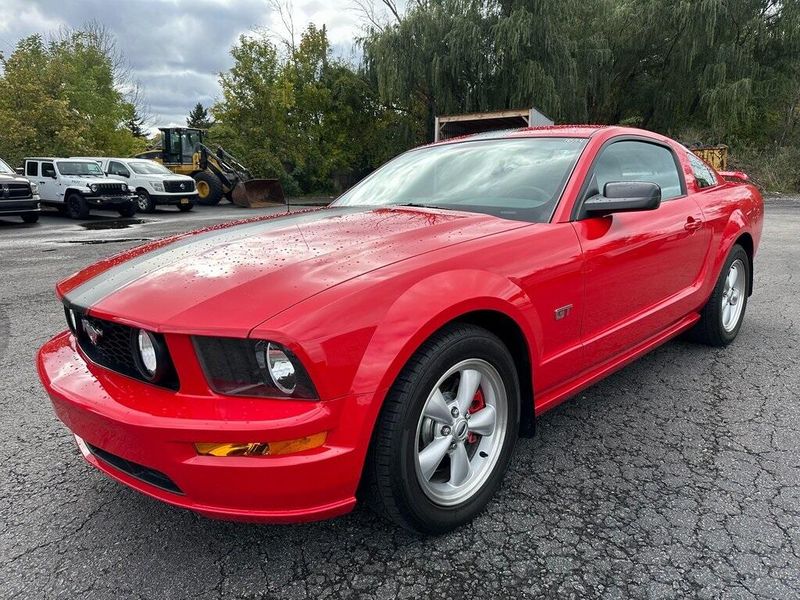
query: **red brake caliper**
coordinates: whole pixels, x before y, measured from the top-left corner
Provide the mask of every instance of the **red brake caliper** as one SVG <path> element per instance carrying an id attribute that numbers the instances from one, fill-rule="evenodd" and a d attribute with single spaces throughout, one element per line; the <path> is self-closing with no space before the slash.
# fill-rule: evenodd
<path id="1" fill-rule="evenodd" d="M 485 399 L 483 395 L 482 391 L 479 387 L 468 410 L 469 415 L 479 411 L 485 407 L 486 405 Z M 469 432 L 467 438 L 467 442 L 471 444 L 476 442 L 478 440 L 478 436 L 474 432 Z"/>

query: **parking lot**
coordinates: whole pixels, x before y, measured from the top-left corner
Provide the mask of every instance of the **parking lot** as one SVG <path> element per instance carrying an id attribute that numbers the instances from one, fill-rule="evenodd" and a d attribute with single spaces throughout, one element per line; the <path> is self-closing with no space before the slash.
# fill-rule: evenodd
<path id="1" fill-rule="evenodd" d="M 363 508 L 335 521 L 293 526 L 269 526 L 216 522 L 157 502 L 113 482 L 84 463 L 68 430 L 57 420 L 35 374 L 34 356 L 39 345 L 65 327 L 63 312 L 52 291 L 55 281 L 100 258 L 153 238 L 259 213 L 226 205 L 181 214 L 167 209 L 126 222 L 101 213 L 82 224 L 48 212 L 37 225 L 22 225 L 17 218 L 0 221 L 0 411 L 0 598 L 241 598 L 502 598 L 506 597 L 609 598 L 797 598 L 800 594 L 800 313 L 797 270 L 800 263 L 800 198 L 769 199 L 763 241 L 755 266 L 755 289 L 740 336 L 728 349 L 713 349 L 675 340 L 540 418 L 536 438 L 521 440 L 502 490 L 486 512 L 472 524 L 445 537 L 417 538 L 384 524 Z"/>

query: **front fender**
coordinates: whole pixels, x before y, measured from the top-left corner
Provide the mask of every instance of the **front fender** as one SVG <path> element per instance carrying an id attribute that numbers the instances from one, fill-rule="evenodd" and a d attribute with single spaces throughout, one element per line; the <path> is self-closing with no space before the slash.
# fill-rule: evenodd
<path id="1" fill-rule="evenodd" d="M 514 320 L 520 327 L 528 340 L 540 339 L 536 332 L 539 320 L 534 317 L 532 323 L 523 317 L 532 303 L 527 294 L 512 281 L 497 274 L 481 270 L 459 269 L 430 276 L 414 284 L 395 300 L 374 332 L 355 375 L 352 386 L 352 390 L 385 392 L 392 384 L 413 354 L 434 332 L 461 316 L 476 311 L 492 311 L 504 314 Z"/>

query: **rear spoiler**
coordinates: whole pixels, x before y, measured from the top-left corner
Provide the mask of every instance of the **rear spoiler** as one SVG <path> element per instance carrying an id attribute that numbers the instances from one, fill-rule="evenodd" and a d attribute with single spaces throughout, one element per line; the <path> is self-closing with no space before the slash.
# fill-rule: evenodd
<path id="1" fill-rule="evenodd" d="M 749 176 L 745 173 L 741 171 L 720 171 L 719 175 L 725 179 L 726 181 L 743 183 L 749 182 Z"/>

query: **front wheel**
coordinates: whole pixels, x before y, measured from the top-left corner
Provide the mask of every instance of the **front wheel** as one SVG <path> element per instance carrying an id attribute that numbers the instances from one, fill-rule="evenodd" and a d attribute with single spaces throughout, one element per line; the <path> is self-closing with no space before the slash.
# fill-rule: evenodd
<path id="1" fill-rule="evenodd" d="M 690 338 L 698 342 L 714 346 L 726 346 L 735 339 L 741 327 L 744 318 L 748 297 L 750 277 L 751 277 L 749 256 L 743 248 L 737 244 L 732 249 L 723 267 L 710 299 L 701 312 L 701 319 L 689 333 Z"/>
<path id="2" fill-rule="evenodd" d="M 137 206 L 139 211 L 143 212 L 150 213 L 154 212 L 156 207 L 155 203 L 152 199 L 149 194 L 146 190 L 137 190 Z"/>
<path id="3" fill-rule="evenodd" d="M 39 218 L 39 213 L 32 213 L 30 214 L 22 215 L 21 217 L 24 223 L 29 224 L 33 224 L 38 222 Z"/>
<path id="4" fill-rule="evenodd" d="M 376 425 L 366 471 L 367 493 L 370 504 L 379 514 L 410 530 L 423 533 L 442 533 L 469 522 L 484 509 L 498 488 L 509 463 L 518 434 L 520 389 L 514 361 L 502 341 L 488 331 L 473 325 L 464 324 L 446 328 L 427 341 L 408 363 L 389 393 Z"/>
<path id="5" fill-rule="evenodd" d="M 137 206 L 134 202 L 119 208 L 118 211 L 119 215 L 124 218 L 128 218 L 133 217 L 136 213 Z"/>
<path id="6" fill-rule="evenodd" d="M 177 206 L 179 211 L 182 212 L 188 212 L 192 210 L 194 206 L 191 202 L 187 204 L 178 204 Z"/>
<path id="7" fill-rule="evenodd" d="M 78 194 L 74 193 L 66 199 L 66 211 L 69 217 L 75 219 L 84 219 L 88 218 L 90 212 L 88 204 L 84 198 Z"/>

